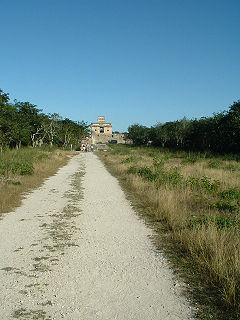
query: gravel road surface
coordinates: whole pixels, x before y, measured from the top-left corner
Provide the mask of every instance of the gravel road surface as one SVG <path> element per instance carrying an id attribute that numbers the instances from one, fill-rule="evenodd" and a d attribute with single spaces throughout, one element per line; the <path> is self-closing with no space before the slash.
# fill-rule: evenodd
<path id="1" fill-rule="evenodd" d="M 92 320 L 96 319 L 109 320 L 117 319 L 122 320 L 134 319 L 143 320 L 193 319 L 190 306 L 181 293 L 181 286 L 174 285 L 173 275 L 162 254 L 156 252 L 150 238 L 153 232 L 138 217 L 125 197 L 116 179 L 110 175 L 96 155 L 89 153 L 74 156 L 66 166 L 60 169 L 56 175 L 46 180 L 43 185 L 26 196 L 21 207 L 17 208 L 14 212 L 4 215 L 0 222 L 0 306 L 0 320 L 19 319 L 61 319 Z"/>

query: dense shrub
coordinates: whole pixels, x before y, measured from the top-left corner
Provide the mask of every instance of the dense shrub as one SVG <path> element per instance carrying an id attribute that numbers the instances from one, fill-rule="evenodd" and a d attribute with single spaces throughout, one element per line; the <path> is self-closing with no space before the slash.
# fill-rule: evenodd
<path id="1" fill-rule="evenodd" d="M 231 153 L 235 154 L 240 152 L 240 100 L 231 105 L 228 111 L 213 115 L 212 117 L 207 117 L 198 119 L 188 120 L 185 118 L 181 120 L 164 123 L 165 124 L 158 123 L 154 126 L 150 128 L 137 124 L 131 125 L 128 129 L 130 137 L 135 145 L 144 145 L 151 144 L 154 146 L 179 150 L 201 151 L 219 153 Z M 190 155 L 184 159 L 184 163 L 194 163 L 199 159 L 194 155 Z M 214 160 L 209 162 L 209 166 L 212 168 L 220 166 L 217 161 Z"/>

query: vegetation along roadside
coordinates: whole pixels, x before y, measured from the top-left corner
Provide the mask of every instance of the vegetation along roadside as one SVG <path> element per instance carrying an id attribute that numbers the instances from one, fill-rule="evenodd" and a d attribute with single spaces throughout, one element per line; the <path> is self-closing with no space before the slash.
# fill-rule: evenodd
<path id="1" fill-rule="evenodd" d="M 20 205 L 24 194 L 32 189 L 41 185 L 44 179 L 56 173 L 59 168 L 60 167 L 66 164 L 70 156 L 74 154 L 69 152 L 53 148 L 45 148 L 24 148 L 17 150 L 8 150 L 0 154 L 0 214 L 2 214 L 10 211 L 15 207 Z"/>
<path id="2" fill-rule="evenodd" d="M 156 244 L 164 248 L 175 267 L 191 285 L 193 296 L 202 306 L 199 311 L 199 318 L 204 319 L 236 319 L 240 318 L 240 232 L 240 163 L 223 157 L 210 157 L 205 154 L 179 151 L 171 152 L 165 149 L 160 149 L 149 147 L 134 147 L 117 145 L 111 147 L 109 151 L 104 153 L 98 153 L 100 157 L 110 171 L 117 177 L 135 206 L 143 208 L 144 214 L 148 216 L 159 231 L 156 237 Z"/>
<path id="3" fill-rule="evenodd" d="M 20 205 L 23 194 L 36 187 L 41 185 L 44 179 L 52 175 L 62 166 L 67 163 L 70 156 L 75 153 L 68 151 L 79 149 L 79 145 L 82 138 L 88 135 L 88 125 L 83 121 L 79 122 L 71 120 L 67 118 L 63 119 L 58 113 L 46 114 L 37 106 L 29 102 L 22 102 L 15 100 L 11 102 L 8 94 L 3 92 L 0 88 L 0 214 L 11 211 L 15 207 Z"/>

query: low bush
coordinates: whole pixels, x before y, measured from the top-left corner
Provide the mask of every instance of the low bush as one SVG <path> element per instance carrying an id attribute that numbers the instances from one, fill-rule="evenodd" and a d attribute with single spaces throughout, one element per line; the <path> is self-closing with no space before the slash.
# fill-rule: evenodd
<path id="1" fill-rule="evenodd" d="M 34 172 L 33 163 L 27 162 L 13 162 L 11 165 L 11 170 L 12 174 L 17 175 L 32 175 Z"/>
<path id="2" fill-rule="evenodd" d="M 122 164 L 125 164 L 130 163 L 135 161 L 135 157 L 131 156 L 130 156 L 126 158 L 121 161 Z"/>
<path id="3" fill-rule="evenodd" d="M 221 197 L 226 200 L 237 200 L 239 203 L 240 199 L 240 190 L 239 190 L 235 188 L 230 188 L 232 189 L 225 190 L 221 192 Z"/>
<path id="4" fill-rule="evenodd" d="M 220 182 L 217 180 L 213 180 L 212 182 L 211 178 L 204 176 L 201 177 L 189 176 L 186 181 L 192 190 L 198 190 L 203 189 L 208 193 L 213 194 L 217 193 L 220 187 Z"/>
<path id="5" fill-rule="evenodd" d="M 238 227 L 238 223 L 234 220 L 229 217 L 220 216 L 220 215 L 213 217 L 215 216 L 206 215 L 204 215 L 200 217 L 194 217 L 189 220 L 188 227 L 192 229 L 203 225 L 214 224 L 217 228 L 224 229 L 222 228 Z"/>
<path id="6" fill-rule="evenodd" d="M 210 168 L 214 168 L 214 169 L 222 167 L 221 166 L 221 162 L 217 159 L 213 159 L 208 162 L 208 167 Z"/>
<path id="7" fill-rule="evenodd" d="M 233 213 L 233 212 L 237 211 L 238 207 L 238 205 L 228 200 L 219 200 L 219 201 L 215 203 L 212 207 L 222 211 L 228 211 Z"/>

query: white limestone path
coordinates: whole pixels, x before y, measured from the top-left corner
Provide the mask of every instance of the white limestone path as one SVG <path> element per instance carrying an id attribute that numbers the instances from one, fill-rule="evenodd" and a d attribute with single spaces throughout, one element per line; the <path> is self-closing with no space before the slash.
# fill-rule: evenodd
<path id="1" fill-rule="evenodd" d="M 45 181 L 42 187 L 27 195 L 22 205 L 13 212 L 5 215 L 0 222 L 0 305 L 0 320 L 19 319 L 42 319 L 111 320 L 115 319 L 122 320 L 157 320 L 193 319 L 191 308 L 181 293 L 181 287 L 175 287 L 172 273 L 162 254 L 156 252 L 150 238 L 152 231 L 138 217 L 127 200 L 116 179 L 110 175 L 96 155 L 89 153 L 76 156 L 54 176 Z"/>

